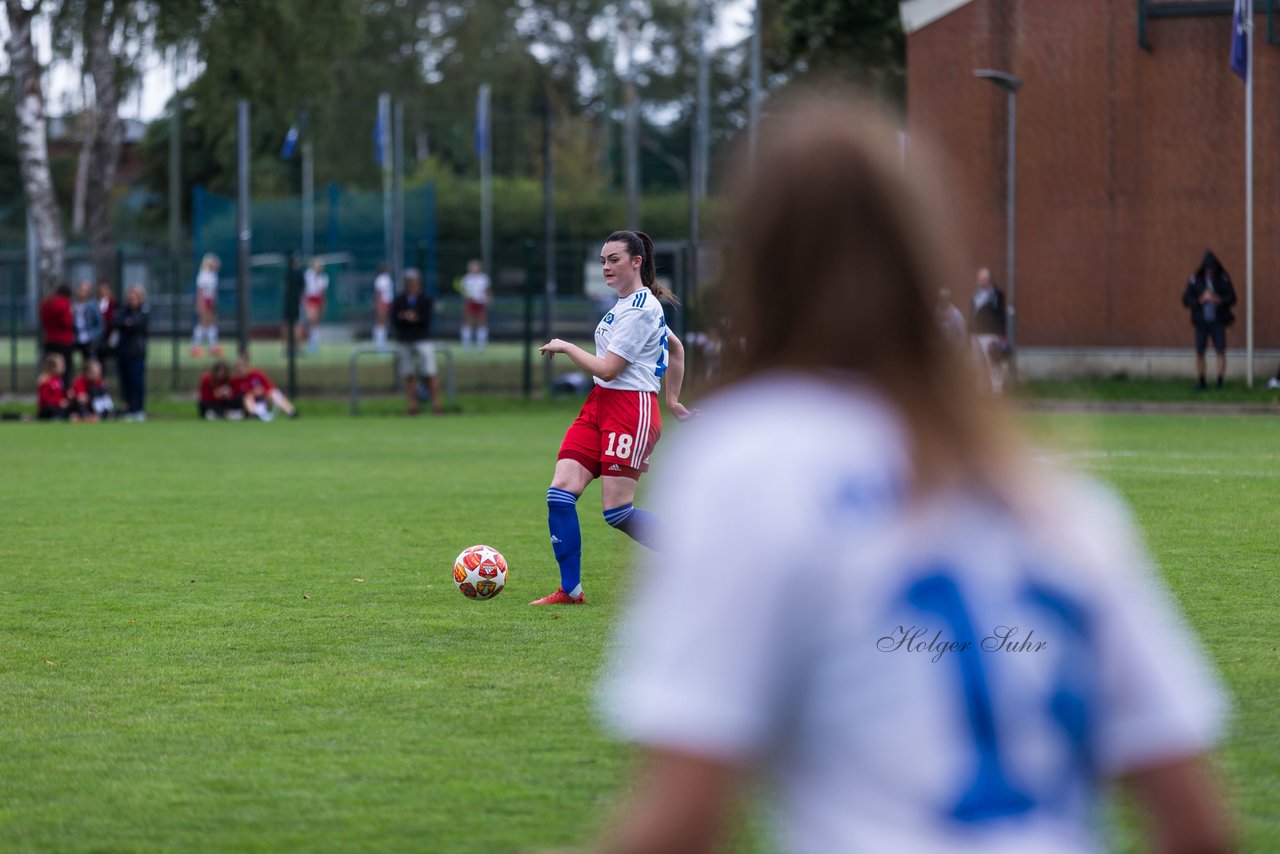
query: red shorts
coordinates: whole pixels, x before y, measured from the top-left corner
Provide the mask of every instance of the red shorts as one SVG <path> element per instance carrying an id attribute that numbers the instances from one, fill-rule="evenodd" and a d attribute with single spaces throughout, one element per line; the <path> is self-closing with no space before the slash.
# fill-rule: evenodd
<path id="1" fill-rule="evenodd" d="M 212 298 L 202 296 L 197 299 L 197 306 L 198 312 L 202 314 L 211 313 L 216 309 L 216 300 Z"/>
<path id="2" fill-rule="evenodd" d="M 304 298 L 304 302 L 307 307 L 322 311 L 325 301 L 324 297 L 318 297 L 308 296 Z"/>
<path id="3" fill-rule="evenodd" d="M 465 315 L 469 317 L 477 317 L 483 315 L 487 307 L 487 303 L 481 301 L 465 299 L 464 309 Z"/>
<path id="4" fill-rule="evenodd" d="M 656 394 L 652 392 L 609 389 L 595 385 L 578 415 L 567 431 L 561 445 L 557 459 L 573 459 L 589 470 L 593 477 L 616 476 L 636 479 L 649 468 L 649 457 L 661 434 L 660 412 Z"/>

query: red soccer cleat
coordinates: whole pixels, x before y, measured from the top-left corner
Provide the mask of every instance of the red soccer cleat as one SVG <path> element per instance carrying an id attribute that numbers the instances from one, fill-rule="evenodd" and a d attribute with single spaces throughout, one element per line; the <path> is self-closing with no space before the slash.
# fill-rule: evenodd
<path id="1" fill-rule="evenodd" d="M 562 588 L 558 588 L 554 593 L 542 598 L 533 601 L 529 604 L 535 606 L 556 604 L 571 605 L 577 605 L 584 604 L 585 598 L 584 594 L 576 597 L 572 597 L 565 593 Z"/>

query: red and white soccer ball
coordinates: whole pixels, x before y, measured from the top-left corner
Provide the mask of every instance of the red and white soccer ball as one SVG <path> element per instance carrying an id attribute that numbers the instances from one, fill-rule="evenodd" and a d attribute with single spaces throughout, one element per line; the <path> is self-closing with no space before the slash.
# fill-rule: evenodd
<path id="1" fill-rule="evenodd" d="M 456 585 L 461 593 L 471 599 L 484 600 L 495 598 L 506 585 L 508 567 L 506 559 L 495 549 L 486 545 L 474 545 L 463 550 L 458 556 L 454 564 L 453 577 Z"/>

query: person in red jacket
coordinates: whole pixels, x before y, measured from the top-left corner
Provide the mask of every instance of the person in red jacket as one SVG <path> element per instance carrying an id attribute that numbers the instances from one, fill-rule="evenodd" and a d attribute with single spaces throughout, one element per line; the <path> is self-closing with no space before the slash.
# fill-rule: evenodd
<path id="1" fill-rule="evenodd" d="M 57 354 L 62 356 L 62 378 L 64 389 L 70 385 L 71 358 L 76 339 L 76 335 L 70 287 L 67 283 L 61 283 L 41 303 L 39 309 L 40 320 L 43 333 L 43 355 Z"/>
<path id="2" fill-rule="evenodd" d="M 78 420 L 78 416 L 68 396 L 63 377 L 65 370 L 65 359 L 61 354 L 54 352 L 45 356 L 38 380 L 37 396 L 38 400 L 37 420 Z"/>
<path id="3" fill-rule="evenodd" d="M 240 353 L 235 364 L 235 372 L 231 378 L 236 394 L 242 398 L 245 411 L 261 420 L 268 421 L 273 419 L 272 405 L 286 413 L 289 418 L 296 418 L 298 414 L 296 409 L 286 396 L 271 381 L 261 370 L 251 367 L 247 353 Z"/>
<path id="4" fill-rule="evenodd" d="M 244 418 L 244 402 L 232 381 L 227 363 L 219 359 L 203 376 L 200 384 L 198 406 L 200 416 L 209 420 L 224 418 L 231 420 L 238 420 Z"/>

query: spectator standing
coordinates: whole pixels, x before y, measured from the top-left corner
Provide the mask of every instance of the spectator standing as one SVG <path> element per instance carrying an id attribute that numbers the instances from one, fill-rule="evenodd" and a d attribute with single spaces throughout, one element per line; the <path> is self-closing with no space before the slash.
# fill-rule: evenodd
<path id="1" fill-rule="evenodd" d="M 70 385 L 71 361 L 76 339 L 76 331 L 71 300 L 71 290 L 69 284 L 61 283 L 40 304 L 39 312 L 42 330 L 43 355 L 57 354 L 62 357 L 62 377 L 64 389 Z"/>
<path id="2" fill-rule="evenodd" d="M 482 351 L 488 343 L 488 312 L 492 299 L 492 291 L 490 279 L 484 271 L 480 261 L 474 259 L 468 263 L 468 273 L 461 278 L 461 287 L 464 298 L 464 307 L 461 330 L 461 342 L 463 349 L 467 349 L 474 343 Z"/>
<path id="3" fill-rule="evenodd" d="M 375 321 L 373 329 L 373 343 L 380 347 L 387 344 L 387 324 L 390 313 L 391 304 L 394 298 L 394 283 L 386 264 L 380 264 L 374 280 L 374 301 Z"/>
<path id="4" fill-rule="evenodd" d="M 77 285 L 73 310 L 73 318 L 76 330 L 75 350 L 80 354 L 82 371 L 90 360 L 96 360 L 103 341 L 104 325 L 98 301 L 93 292 L 93 284 L 88 280 L 83 280 Z"/>
<path id="5" fill-rule="evenodd" d="M 979 363 L 985 370 L 985 375 L 989 380 L 989 388 L 996 396 L 1003 393 L 1008 354 L 1006 305 L 1004 292 L 997 287 L 992 279 L 989 268 L 983 267 L 976 272 L 976 287 L 971 304 L 970 330 Z"/>
<path id="6" fill-rule="evenodd" d="M 1237 300 L 1230 276 L 1212 251 L 1206 251 L 1201 264 L 1190 278 L 1182 296 L 1182 304 L 1190 310 L 1190 318 L 1195 334 L 1194 339 L 1198 380 L 1196 390 L 1201 392 L 1207 388 L 1205 355 L 1208 342 L 1212 341 L 1217 359 L 1217 389 L 1223 386 L 1226 361 L 1226 328 L 1235 321 L 1231 309 Z"/>
<path id="7" fill-rule="evenodd" d="M 100 281 L 97 287 L 97 300 L 99 311 L 103 320 L 103 342 L 99 352 L 100 360 L 113 356 L 118 342 L 118 335 L 114 327 L 114 317 L 118 304 L 114 297 L 112 286 L 107 281 Z"/>
<path id="8" fill-rule="evenodd" d="M 404 291 L 395 297 L 390 311 L 397 341 L 401 349 L 400 364 L 407 400 L 407 414 L 413 416 L 419 413 L 417 382 L 419 377 L 424 378 L 429 388 L 433 411 L 439 415 L 441 410 L 435 351 L 430 339 L 434 304 L 431 296 L 423 291 L 420 272 L 411 267 L 404 273 Z"/>
<path id="9" fill-rule="evenodd" d="M 125 413 L 122 417 L 126 420 L 140 421 L 145 420 L 146 366 L 149 313 L 145 291 L 139 284 L 128 288 L 124 305 L 117 311 L 115 322 L 120 334 L 117 357 Z"/>
<path id="10" fill-rule="evenodd" d="M 191 350 L 192 356 L 198 358 L 203 354 L 201 343 L 208 343 L 211 355 L 218 357 L 223 353 L 218 341 L 217 305 L 220 265 L 220 259 L 214 253 L 207 253 L 203 256 L 196 280 L 196 299 L 197 321 L 193 331 Z"/>

